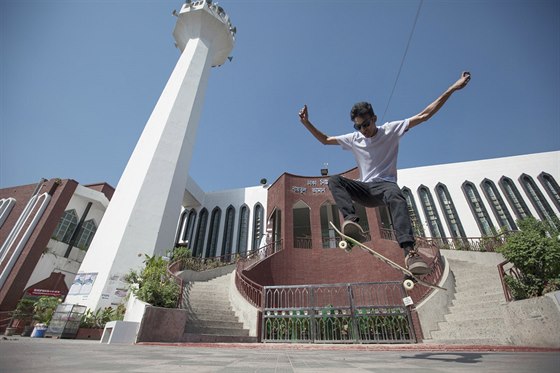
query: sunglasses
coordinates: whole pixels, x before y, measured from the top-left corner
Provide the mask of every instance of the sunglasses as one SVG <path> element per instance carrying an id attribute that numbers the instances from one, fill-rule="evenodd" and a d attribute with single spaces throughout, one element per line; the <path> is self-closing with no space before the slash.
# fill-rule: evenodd
<path id="1" fill-rule="evenodd" d="M 360 131 L 363 128 L 368 128 L 371 123 L 372 118 L 367 118 L 369 119 L 365 119 L 361 124 L 354 124 L 354 128 L 356 131 Z"/>

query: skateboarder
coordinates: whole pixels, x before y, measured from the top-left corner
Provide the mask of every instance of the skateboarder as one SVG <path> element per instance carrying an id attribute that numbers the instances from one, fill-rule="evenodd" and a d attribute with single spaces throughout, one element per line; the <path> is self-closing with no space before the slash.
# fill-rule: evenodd
<path id="1" fill-rule="evenodd" d="M 338 207 L 344 217 L 343 232 L 351 236 L 362 229 L 357 223 L 359 219 L 355 212 L 354 201 L 366 207 L 389 206 L 398 242 L 404 251 L 406 267 L 415 275 L 422 275 L 429 272 L 429 267 L 415 250 L 412 226 L 406 201 L 397 183 L 397 157 L 400 138 L 410 129 L 429 119 L 438 111 L 454 92 L 465 87 L 470 79 L 470 73 L 463 72 L 460 78 L 440 96 L 420 113 L 407 119 L 389 122 L 377 127 L 377 118 L 369 102 L 357 102 L 351 109 L 350 116 L 355 132 L 337 136 L 328 136 L 321 132 L 309 121 L 307 104 L 299 112 L 300 121 L 317 140 L 326 145 L 340 145 L 343 149 L 353 151 L 360 174 L 359 180 L 353 180 L 337 175 L 329 177 L 329 188 Z"/>

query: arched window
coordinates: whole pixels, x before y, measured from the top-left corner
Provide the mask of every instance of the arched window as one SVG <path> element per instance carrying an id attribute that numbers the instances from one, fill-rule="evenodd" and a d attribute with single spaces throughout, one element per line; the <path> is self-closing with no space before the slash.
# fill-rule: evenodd
<path id="1" fill-rule="evenodd" d="M 544 187 L 547 193 L 555 205 L 558 211 L 560 211 L 560 188 L 558 184 L 552 175 L 548 174 L 549 173 L 542 172 L 538 177 L 539 180 Z"/>
<path id="2" fill-rule="evenodd" d="M 226 210 L 225 222 L 224 227 L 222 248 L 222 252 L 226 257 L 226 261 L 230 261 L 230 254 L 231 256 L 234 243 L 233 240 L 233 236 L 235 216 L 235 208 L 230 205 Z"/>
<path id="3" fill-rule="evenodd" d="M 74 209 L 65 211 L 54 232 L 52 236 L 53 239 L 69 244 L 73 234 L 77 226 L 78 222 L 78 217 L 76 211 Z"/>
<path id="4" fill-rule="evenodd" d="M 208 220 L 208 211 L 204 207 L 200 212 L 196 234 L 196 240 L 194 244 L 193 254 L 192 255 L 196 257 L 203 257 L 204 246 L 206 235 L 206 231 Z"/>
<path id="5" fill-rule="evenodd" d="M 504 228 L 510 231 L 517 229 L 516 225 L 499 192 L 493 181 L 488 179 L 484 179 L 481 184 L 482 190 L 490 204 L 496 218 L 500 225 L 500 228 Z"/>
<path id="6" fill-rule="evenodd" d="M 440 206 L 445 215 L 447 225 L 451 234 L 452 238 L 465 238 L 466 236 L 462 225 L 458 215 L 452 199 L 447 188 L 444 184 L 438 183 L 436 186 L 436 192 Z"/>
<path id="7" fill-rule="evenodd" d="M 312 248 L 311 222 L 310 221 L 310 210 L 309 206 L 302 201 L 298 201 L 293 207 L 292 216 L 293 214 L 293 240 L 294 248 Z"/>
<path id="8" fill-rule="evenodd" d="M 271 216 L 272 234 L 272 240 L 274 244 L 274 250 L 276 253 L 277 245 L 279 245 L 282 238 L 282 212 L 279 208 L 275 208 Z"/>
<path id="9" fill-rule="evenodd" d="M 85 221 L 82 225 L 78 234 L 76 246 L 83 250 L 87 250 L 97 230 L 97 226 L 92 218 L 89 220 Z"/>
<path id="10" fill-rule="evenodd" d="M 248 242 L 249 217 L 250 213 L 249 208 L 245 205 L 243 205 L 240 210 L 239 227 L 238 232 L 237 247 L 237 251 L 239 255 L 245 256 L 247 252 Z"/>
<path id="11" fill-rule="evenodd" d="M 523 219 L 532 216 L 532 215 L 516 186 L 512 179 L 502 176 L 499 182 L 499 184 L 507 200 L 512 208 L 517 219 Z"/>
<path id="12" fill-rule="evenodd" d="M 425 237 L 425 232 L 419 214 L 415 200 L 412 193 L 410 189 L 406 187 L 402 187 L 402 192 L 406 200 L 408 208 L 409 215 L 412 223 L 414 235 L 417 237 Z"/>
<path id="13" fill-rule="evenodd" d="M 260 247 L 261 240 L 263 236 L 264 228 L 264 210 L 261 204 L 257 203 L 254 207 L 253 226 L 253 233 L 252 250 L 258 250 Z"/>
<path id="14" fill-rule="evenodd" d="M 332 222 L 336 227 L 340 227 L 340 221 L 339 212 L 336 204 L 330 201 L 327 201 L 321 205 L 320 210 L 321 233 L 322 237 L 322 248 L 337 248 L 336 235 L 329 222 Z"/>
<path id="15" fill-rule="evenodd" d="M 213 258 L 221 255 L 221 253 L 217 253 L 217 249 L 218 243 L 219 233 L 221 214 L 221 210 L 219 207 L 215 207 L 211 213 L 209 234 L 207 242 L 206 257 Z"/>
<path id="16" fill-rule="evenodd" d="M 433 238 L 444 238 L 444 233 L 440 218 L 433 200 L 430 190 L 426 186 L 422 185 L 418 189 L 418 191 L 423 210 L 427 220 L 430 233 Z"/>
<path id="17" fill-rule="evenodd" d="M 4 198 L 0 199 L 0 227 L 2 227 L 3 223 L 4 223 L 12 210 L 13 207 L 16 203 L 16 199 L 10 197 L 8 198 Z"/>
<path id="18" fill-rule="evenodd" d="M 487 236 L 491 236 L 495 234 L 495 229 L 493 224 L 489 216 L 486 208 L 475 186 L 472 182 L 465 181 L 462 186 L 463 191 L 465 195 L 470 208 L 476 221 L 480 231 L 482 235 Z"/>
<path id="19" fill-rule="evenodd" d="M 522 186 L 529 198 L 537 212 L 541 220 L 546 220 L 555 226 L 555 216 L 554 212 L 551 207 L 546 200 L 544 196 L 534 181 L 532 177 L 526 174 L 522 174 L 519 179 Z"/>
<path id="20" fill-rule="evenodd" d="M 188 216 L 189 210 L 184 209 L 180 215 L 178 227 L 176 235 L 175 244 L 176 246 L 185 244 L 184 243 L 183 238 L 185 234 L 186 226 L 186 221 Z"/>
<path id="21" fill-rule="evenodd" d="M 196 210 L 192 209 L 191 209 L 188 214 L 186 225 L 183 236 L 182 237 L 182 241 L 186 244 L 188 248 L 192 248 L 191 247 L 193 241 L 194 229 L 197 216 L 197 214 Z"/>

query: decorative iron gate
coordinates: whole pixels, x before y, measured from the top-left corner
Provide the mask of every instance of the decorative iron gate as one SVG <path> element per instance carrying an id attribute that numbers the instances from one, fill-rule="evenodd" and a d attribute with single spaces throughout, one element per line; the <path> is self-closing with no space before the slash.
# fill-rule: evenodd
<path id="1" fill-rule="evenodd" d="M 400 282 L 375 282 L 373 283 L 357 283 L 318 285 L 276 286 L 264 287 L 263 317 L 262 324 L 262 342 L 321 343 L 416 343 L 410 310 L 405 306 L 403 300 L 407 295 Z"/>

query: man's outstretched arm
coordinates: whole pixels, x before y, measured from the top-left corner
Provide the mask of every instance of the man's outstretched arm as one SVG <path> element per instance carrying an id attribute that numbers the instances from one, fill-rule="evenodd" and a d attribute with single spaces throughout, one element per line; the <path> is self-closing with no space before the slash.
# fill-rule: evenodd
<path id="1" fill-rule="evenodd" d="M 409 129 L 421 123 L 426 121 L 431 118 L 434 114 L 438 112 L 439 110 L 454 92 L 461 89 L 465 87 L 469 81 L 471 77 L 470 72 L 463 72 L 460 78 L 452 85 L 439 97 L 422 111 L 422 112 L 410 118 L 409 119 L 409 124 L 408 129 Z"/>
<path id="2" fill-rule="evenodd" d="M 334 137 L 330 137 L 326 135 L 320 131 L 309 121 L 308 117 L 308 113 L 307 106 L 305 105 L 299 112 L 299 117 L 301 122 L 314 137 L 320 142 L 325 145 L 337 145 L 338 143 Z"/>

